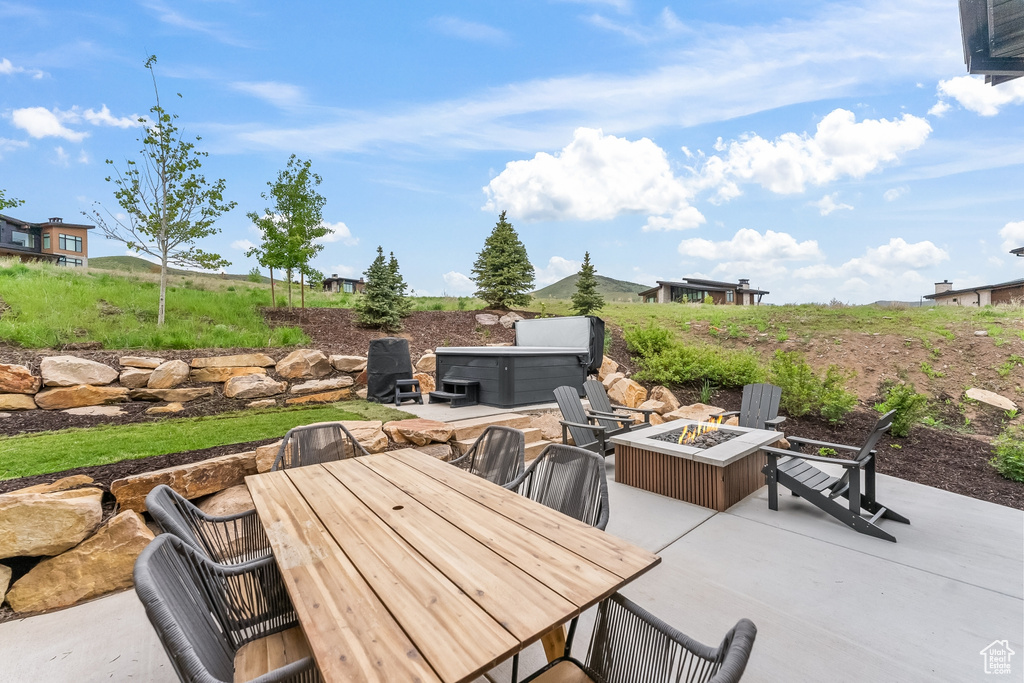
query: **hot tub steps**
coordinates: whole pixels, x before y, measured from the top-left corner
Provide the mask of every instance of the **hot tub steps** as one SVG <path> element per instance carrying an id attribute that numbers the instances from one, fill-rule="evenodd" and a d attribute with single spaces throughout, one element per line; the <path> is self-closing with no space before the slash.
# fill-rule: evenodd
<path id="1" fill-rule="evenodd" d="M 442 390 L 429 392 L 429 402 L 449 402 L 452 408 L 466 406 L 477 405 L 478 399 L 479 381 L 462 379 L 441 379 Z"/>

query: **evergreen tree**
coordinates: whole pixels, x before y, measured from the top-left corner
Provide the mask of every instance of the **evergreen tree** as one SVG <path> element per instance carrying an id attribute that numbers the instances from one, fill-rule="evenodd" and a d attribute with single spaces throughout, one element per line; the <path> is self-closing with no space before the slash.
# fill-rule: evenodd
<path id="1" fill-rule="evenodd" d="M 389 332 L 401 329 L 401 318 L 408 313 L 411 305 L 405 295 L 406 286 L 398 270 L 398 264 L 392 253 L 390 263 L 385 258 L 382 247 L 378 246 L 376 257 L 364 274 L 365 288 L 363 295 L 356 301 L 355 308 L 359 324 L 369 327 L 373 327 Z"/>
<path id="2" fill-rule="evenodd" d="M 590 261 L 589 252 L 585 252 L 585 257 L 577 278 L 576 291 L 571 298 L 572 309 L 578 315 L 588 315 L 602 308 L 606 302 L 603 297 L 597 290 L 597 282 L 595 276 L 595 269 Z"/>
<path id="3" fill-rule="evenodd" d="M 526 249 L 513 227 L 506 219 L 506 212 L 502 210 L 498 221 L 492 232 L 485 241 L 484 247 L 479 253 L 472 270 L 478 288 L 474 295 L 484 300 L 492 308 L 507 309 L 512 306 L 526 306 L 531 299 L 530 292 L 534 285 L 534 268 L 529 261 Z"/>

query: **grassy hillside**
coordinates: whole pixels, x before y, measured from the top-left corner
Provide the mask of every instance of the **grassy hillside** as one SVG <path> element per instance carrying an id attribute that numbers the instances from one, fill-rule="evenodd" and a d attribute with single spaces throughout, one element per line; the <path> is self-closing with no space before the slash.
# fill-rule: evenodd
<path id="1" fill-rule="evenodd" d="M 138 257 L 125 255 L 121 256 L 91 257 L 89 261 L 89 268 L 136 273 L 160 273 L 159 265 Z M 169 274 L 178 276 L 212 278 L 223 280 L 248 280 L 249 276 L 245 274 L 224 274 L 185 270 L 169 267 L 168 270 Z M 269 278 L 261 275 L 261 282 L 269 284 Z"/>
<path id="2" fill-rule="evenodd" d="M 618 280 L 599 275 L 595 275 L 598 285 L 598 291 L 610 302 L 639 302 L 638 292 L 649 289 L 649 286 L 631 282 Z M 578 274 L 573 274 L 555 283 L 534 292 L 533 296 L 539 299 L 555 299 L 568 300 L 575 293 Z"/>

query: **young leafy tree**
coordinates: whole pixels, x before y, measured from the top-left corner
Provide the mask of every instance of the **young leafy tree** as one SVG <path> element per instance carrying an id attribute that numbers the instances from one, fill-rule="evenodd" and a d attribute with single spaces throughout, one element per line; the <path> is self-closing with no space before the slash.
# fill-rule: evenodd
<path id="1" fill-rule="evenodd" d="M 507 309 L 512 306 L 523 306 L 529 303 L 531 297 L 529 293 L 534 287 L 534 268 L 529 261 L 526 249 L 513 227 L 506 219 L 506 212 L 502 210 L 498 221 L 485 243 L 474 264 L 472 271 L 478 290 L 474 293 L 492 308 Z"/>
<path id="2" fill-rule="evenodd" d="M 247 258 L 256 258 L 259 264 L 269 269 L 270 274 L 271 304 L 273 308 L 277 306 L 275 287 L 274 268 L 282 268 L 285 261 L 283 254 L 284 235 L 273 215 L 258 216 L 254 211 L 247 214 L 261 232 L 261 244 L 253 247 L 244 253 Z"/>
<path id="3" fill-rule="evenodd" d="M 408 312 L 410 304 L 404 295 L 406 285 L 398 272 L 398 263 L 392 253 L 390 263 L 385 258 L 382 247 L 378 246 L 376 257 L 364 274 L 365 288 L 363 295 L 356 301 L 355 308 L 359 324 L 388 331 L 395 331 L 401 329 L 401 318 Z"/>
<path id="4" fill-rule="evenodd" d="M 595 269 L 590 261 L 589 252 L 585 252 L 585 257 L 577 278 L 576 291 L 571 298 L 572 309 L 578 315 L 588 315 L 602 308 L 606 302 L 597 289 L 597 282 L 595 276 Z"/>
<path id="5" fill-rule="evenodd" d="M 4 190 L 0 189 L 0 211 L 1 211 L 7 208 L 11 208 L 19 206 L 23 204 L 23 201 L 15 198 L 6 198 Z"/>
<path id="6" fill-rule="evenodd" d="M 127 160 L 124 172 L 115 167 L 114 175 L 105 178 L 116 186 L 114 197 L 124 213 L 123 217 L 105 210 L 106 216 L 94 209 L 92 215 L 107 238 L 122 242 L 131 250 L 151 255 L 159 260 L 161 268 L 157 325 L 164 324 L 168 264 L 207 269 L 220 268 L 231 264 L 217 254 L 204 252 L 195 246 L 196 241 L 220 232 L 214 225 L 217 218 L 234 207 L 236 202 L 224 202 L 225 179 L 220 179 L 211 184 L 199 172 L 207 153 L 197 151 L 194 143 L 187 141 L 174 122 L 178 117 L 162 108 L 154 70 L 156 56 L 150 56 L 143 65 L 151 72 L 156 103 L 150 110 L 151 118 L 139 118 L 146 132 L 142 140 L 141 161 Z M 113 166 L 114 162 L 109 159 L 105 162 Z"/>

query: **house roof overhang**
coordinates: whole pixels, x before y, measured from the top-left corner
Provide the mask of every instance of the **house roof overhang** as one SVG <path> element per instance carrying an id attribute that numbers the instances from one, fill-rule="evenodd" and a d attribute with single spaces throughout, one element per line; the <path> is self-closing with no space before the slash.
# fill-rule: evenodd
<path id="1" fill-rule="evenodd" d="M 984 285 L 976 287 L 953 290 L 949 290 L 933 294 L 926 295 L 922 298 L 929 299 L 943 298 L 951 296 L 970 293 L 974 293 L 979 291 L 1000 289 L 1019 286 L 1024 286 L 1024 278 L 1001 283 L 988 285 Z"/>
<path id="2" fill-rule="evenodd" d="M 985 75 L 986 83 L 995 85 L 1024 75 L 1024 12 L 1020 12 L 1020 3 L 1000 0 L 959 0 L 959 7 L 964 57 L 968 73 Z"/>
<path id="3" fill-rule="evenodd" d="M 1024 257 L 1024 247 L 1020 247 L 1010 251 L 1010 253 L 1020 257 Z"/>

